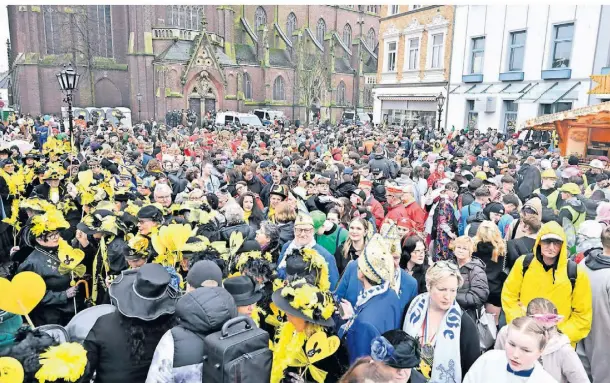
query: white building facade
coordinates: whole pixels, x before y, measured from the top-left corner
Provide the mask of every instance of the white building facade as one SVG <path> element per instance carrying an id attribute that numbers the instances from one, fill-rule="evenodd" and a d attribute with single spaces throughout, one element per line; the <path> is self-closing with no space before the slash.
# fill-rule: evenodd
<path id="1" fill-rule="evenodd" d="M 448 87 L 453 17 L 453 6 L 402 6 L 382 6 L 382 16 L 380 20 L 380 34 L 377 84 L 373 90 L 373 122 L 377 124 L 382 123 L 412 127 L 420 127 L 437 126 L 439 122 L 437 98 L 441 93 L 446 100 Z M 445 123 L 446 109 L 443 104 L 441 115 L 441 128 Z M 387 8 L 387 15 L 383 13 Z"/>
<path id="2" fill-rule="evenodd" d="M 610 13 L 607 6 L 595 5 L 552 5 L 526 5 L 456 6 L 448 106 L 448 126 L 460 129 L 467 127 L 484 132 L 492 128 L 504 133 L 512 128 L 518 129 L 525 120 L 542 115 L 599 103 L 602 97 L 589 96 L 591 74 L 602 74 L 602 68 L 609 66 L 610 30 Z"/>

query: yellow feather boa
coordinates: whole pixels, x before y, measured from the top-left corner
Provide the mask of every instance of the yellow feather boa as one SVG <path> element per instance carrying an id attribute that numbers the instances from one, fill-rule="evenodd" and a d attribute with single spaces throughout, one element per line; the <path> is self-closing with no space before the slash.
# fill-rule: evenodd
<path id="1" fill-rule="evenodd" d="M 319 383 L 324 383 L 327 373 L 310 363 L 304 350 L 305 344 L 309 336 L 319 331 L 324 331 L 322 326 L 310 324 L 308 324 L 306 331 L 301 332 L 297 332 L 294 326 L 289 322 L 285 322 L 281 328 L 278 337 L 278 342 L 274 345 L 273 362 L 270 383 L 280 383 L 284 377 L 284 370 L 289 367 L 307 368 L 313 379 Z"/>

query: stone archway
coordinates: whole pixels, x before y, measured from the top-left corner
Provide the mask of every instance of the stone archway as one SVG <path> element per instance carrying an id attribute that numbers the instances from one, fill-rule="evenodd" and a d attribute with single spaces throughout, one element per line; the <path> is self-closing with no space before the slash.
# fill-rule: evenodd
<path id="1" fill-rule="evenodd" d="M 95 107 L 120 107 L 124 106 L 121 93 L 114 83 L 110 79 L 106 78 L 102 78 L 95 83 Z"/>
<path id="2" fill-rule="evenodd" d="M 198 98 L 201 105 L 201 116 L 202 116 L 209 111 L 213 113 L 219 110 L 222 106 L 223 88 L 216 78 L 207 70 L 201 70 L 200 72 L 194 73 L 186 84 L 185 89 L 188 89 L 187 93 L 189 96 L 187 102 L 196 104 L 198 102 L 194 100 Z"/>

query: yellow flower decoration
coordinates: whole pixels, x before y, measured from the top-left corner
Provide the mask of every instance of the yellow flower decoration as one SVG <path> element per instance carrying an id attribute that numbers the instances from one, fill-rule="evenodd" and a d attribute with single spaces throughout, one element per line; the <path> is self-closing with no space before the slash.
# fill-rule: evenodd
<path id="1" fill-rule="evenodd" d="M 81 344 L 77 343 L 64 343 L 57 346 L 50 347 L 48 350 L 40 355 L 40 361 L 41 367 L 38 371 L 35 376 L 40 383 L 44 383 L 48 381 L 54 381 L 61 379 L 71 382 L 76 382 L 84 375 L 87 362 L 87 352 Z"/>
<path id="2" fill-rule="evenodd" d="M 69 223 L 66 221 L 61 211 L 53 208 L 52 210 L 48 211 L 44 214 L 35 216 L 32 218 L 31 225 L 32 223 L 31 231 L 35 236 L 39 236 L 45 232 L 51 232 L 56 231 L 61 229 L 65 229 L 70 227 Z"/>
<path id="3" fill-rule="evenodd" d="M 300 311 L 308 317 L 313 319 L 314 312 L 318 311 L 323 319 L 327 319 L 331 317 L 334 311 L 334 302 L 331 294 L 327 291 L 323 291 L 316 287 L 309 284 L 304 283 L 304 280 L 299 280 L 292 283 L 283 289 L 281 295 L 285 298 L 287 298 L 291 306 L 292 307 Z"/>
<path id="4" fill-rule="evenodd" d="M 149 239 L 141 234 L 137 234 L 130 239 L 128 241 L 128 245 L 134 252 L 138 254 L 142 254 L 146 252 L 148 250 L 149 244 Z"/>

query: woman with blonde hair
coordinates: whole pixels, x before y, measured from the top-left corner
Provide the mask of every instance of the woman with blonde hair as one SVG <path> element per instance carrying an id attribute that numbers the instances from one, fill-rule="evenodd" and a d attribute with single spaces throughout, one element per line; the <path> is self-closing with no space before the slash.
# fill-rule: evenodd
<path id="1" fill-rule="evenodd" d="M 439 382 L 451 376 L 455 382 L 461 382 L 463 377 L 480 354 L 479 336 L 475 323 L 471 317 L 462 310 L 456 300 L 458 290 L 463 283 L 463 279 L 456 264 L 448 261 L 438 261 L 427 270 L 426 277 L 427 293 L 420 294 L 411 302 L 402 328 L 406 333 L 420 341 L 421 349 L 421 363 L 418 369 L 426 378 L 433 382 Z"/>
<path id="2" fill-rule="evenodd" d="M 489 290 L 489 294 L 485 304 L 485 308 L 486 312 L 494 315 L 497 325 L 501 309 L 501 295 L 503 285 L 507 277 L 506 266 L 506 245 L 497 226 L 492 221 L 484 221 L 479 225 L 475 237 L 473 238 L 475 249 L 473 256 L 479 258 L 485 265 L 485 269 Z"/>
<path id="3" fill-rule="evenodd" d="M 459 289 L 457 295 L 457 301 L 461 308 L 465 310 L 474 321 L 480 316 L 476 313 L 482 308 L 487 299 L 489 294 L 489 289 L 487 277 L 485 270 L 485 265 L 478 257 L 473 257 L 474 246 L 474 242 L 469 236 L 462 236 L 455 239 L 453 252 L 460 270 L 464 283 Z"/>
<path id="4" fill-rule="evenodd" d="M 495 383 L 530 382 L 534 383 L 553 383 L 557 382 L 543 367 L 538 361 L 547 345 L 548 339 L 548 331 L 533 318 L 529 317 L 521 317 L 512 321 L 508 327 L 508 338 L 506 344 L 506 350 L 492 350 L 485 353 L 476 361 L 465 377 L 464 383 L 485 383 L 493 381 Z"/>

